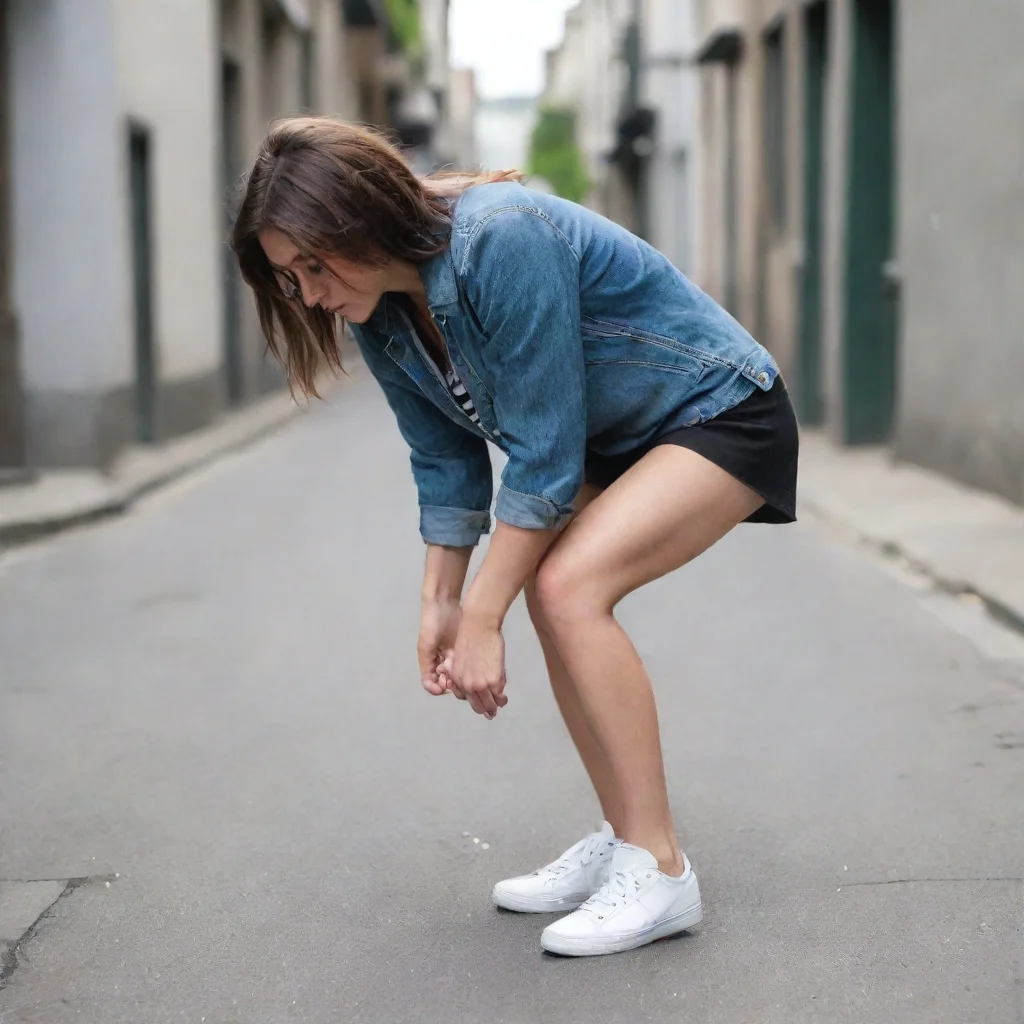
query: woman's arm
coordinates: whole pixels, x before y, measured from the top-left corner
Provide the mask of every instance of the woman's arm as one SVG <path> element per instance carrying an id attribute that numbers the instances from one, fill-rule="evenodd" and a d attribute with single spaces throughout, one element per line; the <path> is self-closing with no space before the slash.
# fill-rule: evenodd
<path id="1" fill-rule="evenodd" d="M 460 601 L 473 550 L 473 547 L 447 547 L 428 543 L 426 550 L 426 558 L 422 594 L 423 603 Z"/>
<path id="2" fill-rule="evenodd" d="M 484 560 L 467 594 L 453 655 L 444 666 L 444 673 L 456 695 L 465 697 L 477 713 L 493 718 L 506 703 L 504 645 L 501 627 L 510 606 L 558 534 L 557 530 L 530 530 L 499 521 Z"/>
<path id="3" fill-rule="evenodd" d="M 451 665 L 453 680 L 479 713 L 492 717 L 505 701 L 504 647 L 500 629 L 509 607 L 573 513 L 573 502 L 583 483 L 586 440 L 586 373 L 581 335 L 579 259 L 569 240 L 547 219 L 530 210 L 508 210 L 490 218 L 474 236 L 464 258 L 464 288 L 486 339 L 480 354 L 483 369 L 492 386 L 493 408 L 507 457 L 495 506 L 497 525 L 483 563 L 465 598 L 462 624 Z"/>
<path id="4" fill-rule="evenodd" d="M 558 530 L 529 530 L 498 521 L 484 560 L 467 593 L 463 613 L 467 626 L 500 630 L 508 610 L 547 550 L 558 535 Z"/>
<path id="5" fill-rule="evenodd" d="M 461 621 L 461 596 L 473 547 L 448 547 L 428 543 L 422 591 L 422 608 L 417 650 L 422 686 L 432 695 L 442 695 L 449 690 L 448 676 L 439 671 L 446 657 L 455 647 Z"/>

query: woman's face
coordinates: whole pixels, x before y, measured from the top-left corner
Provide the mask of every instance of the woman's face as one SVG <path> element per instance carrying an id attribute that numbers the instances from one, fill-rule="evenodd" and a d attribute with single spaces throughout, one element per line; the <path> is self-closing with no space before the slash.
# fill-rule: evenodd
<path id="1" fill-rule="evenodd" d="M 339 314 L 352 323 L 363 324 L 371 317 L 386 289 L 387 268 L 359 264 L 336 256 L 321 260 L 308 253 L 304 253 L 285 235 L 276 229 L 268 228 L 259 233 L 259 241 L 275 272 L 284 295 L 299 298 L 309 307 L 318 305 L 331 314 Z"/>

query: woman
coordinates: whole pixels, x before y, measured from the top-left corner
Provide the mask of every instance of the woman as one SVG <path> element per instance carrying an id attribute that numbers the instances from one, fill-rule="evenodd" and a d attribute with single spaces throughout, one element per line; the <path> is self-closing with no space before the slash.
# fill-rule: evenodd
<path id="1" fill-rule="evenodd" d="M 490 720 L 507 704 L 502 622 L 522 589 L 544 653 L 554 695 L 604 812 L 604 826 L 538 872 L 497 883 L 492 897 L 497 905 L 524 912 L 570 911 L 541 934 L 545 950 L 584 956 L 630 949 L 695 925 L 703 914 L 696 877 L 678 844 L 669 808 L 654 697 L 640 658 L 612 612 L 624 596 L 693 559 L 741 522 L 793 522 L 798 430 L 774 360 L 735 321 L 646 243 L 583 207 L 524 188 L 513 172 L 417 179 L 395 149 L 371 131 L 326 119 L 304 118 L 279 122 L 264 142 L 248 180 L 232 240 L 244 277 L 255 293 L 264 334 L 295 386 L 312 395 L 321 369 L 339 369 L 338 320 L 347 321 L 409 444 L 426 550 L 419 657 L 423 685 L 431 695 L 454 694 Z M 492 479 L 488 440 L 508 455 L 494 507 L 497 524 L 472 585 L 464 588 L 471 551 L 490 526 Z"/>

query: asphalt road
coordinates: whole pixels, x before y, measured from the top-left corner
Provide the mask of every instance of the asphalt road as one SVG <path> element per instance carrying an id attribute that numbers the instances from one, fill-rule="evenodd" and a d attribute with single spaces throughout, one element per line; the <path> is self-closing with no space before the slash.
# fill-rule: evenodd
<path id="1" fill-rule="evenodd" d="M 76 879 L 23 944 L 0 995 L 1 1024 L 155 1024 L 159 1022 L 515 1024 L 586 1022 L 1024 1024 L 1024 661 L 1011 640 L 996 661 L 924 591 L 819 524 L 742 527 L 696 564 L 628 600 L 621 612 L 656 680 L 675 811 L 705 896 L 706 921 L 694 934 L 618 957 L 566 961 L 540 953 L 541 918 L 497 913 L 488 902 L 493 880 L 538 866 L 590 829 L 598 815 L 544 683 L 540 653 L 519 603 L 508 622 L 510 706 L 491 724 L 456 702 L 422 694 L 413 657 L 422 553 L 405 450 L 373 385 L 357 375 L 331 402 L 272 438 L 153 498 L 132 515 L 0 558 L 0 879 Z"/>

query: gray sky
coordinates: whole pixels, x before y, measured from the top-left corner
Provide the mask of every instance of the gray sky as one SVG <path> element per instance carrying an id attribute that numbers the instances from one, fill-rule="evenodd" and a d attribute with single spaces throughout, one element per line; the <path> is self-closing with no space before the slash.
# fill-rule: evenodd
<path id="1" fill-rule="evenodd" d="M 543 84 L 543 52 L 558 44 L 562 38 L 565 12 L 578 0 L 452 0 L 450 11 L 451 60 L 454 65 L 475 68 L 478 93 L 486 98 L 540 94 Z"/>

